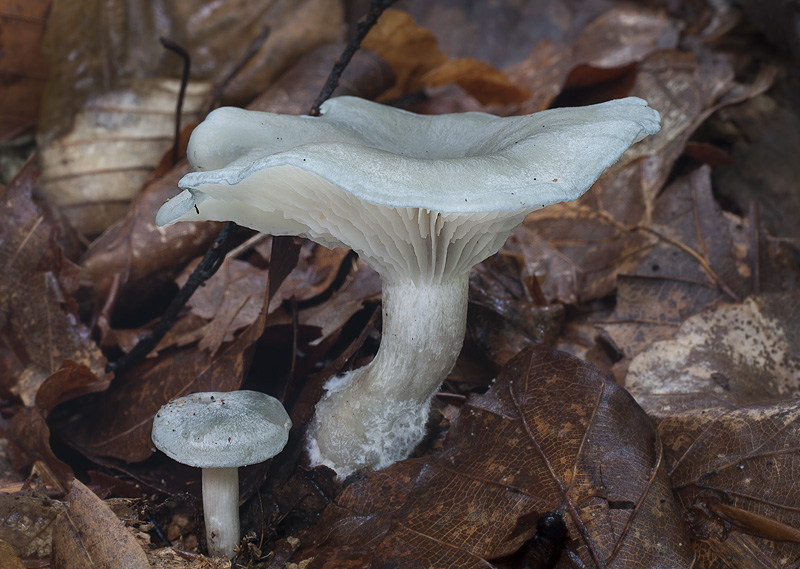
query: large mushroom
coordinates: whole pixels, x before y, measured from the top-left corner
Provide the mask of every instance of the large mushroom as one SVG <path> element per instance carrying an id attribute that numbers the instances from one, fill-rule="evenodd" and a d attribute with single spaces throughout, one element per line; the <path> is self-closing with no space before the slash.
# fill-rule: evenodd
<path id="1" fill-rule="evenodd" d="M 277 399 L 260 392 L 243 390 L 230 392 L 199 392 L 175 399 L 162 406 L 154 418 L 151 438 L 156 447 L 177 462 L 202 469 L 202 485 L 203 507 L 208 549 L 211 556 L 233 558 L 235 545 L 240 538 L 238 468 L 263 462 L 278 454 L 286 445 L 292 424 L 286 411 Z"/>
<path id="2" fill-rule="evenodd" d="M 226 108 L 215 110 L 192 134 L 187 154 L 196 171 L 185 176 L 178 184 L 185 190 L 162 207 L 157 216 L 158 225 L 197 220 L 232 221 L 266 233 L 304 236 L 328 247 L 345 246 L 354 249 L 382 278 L 383 323 L 381 345 L 371 364 L 329 380 L 307 435 L 311 463 L 328 465 L 342 477 L 362 467 L 381 468 L 406 457 L 422 439 L 432 397 L 456 361 L 464 338 L 470 267 L 496 252 L 529 212 L 553 203 L 577 199 L 631 144 L 660 129 L 660 116 L 641 99 L 627 98 L 585 107 L 556 109 L 525 116 L 502 118 L 482 113 L 424 116 L 348 96 L 326 101 L 320 117 L 296 117 Z"/>

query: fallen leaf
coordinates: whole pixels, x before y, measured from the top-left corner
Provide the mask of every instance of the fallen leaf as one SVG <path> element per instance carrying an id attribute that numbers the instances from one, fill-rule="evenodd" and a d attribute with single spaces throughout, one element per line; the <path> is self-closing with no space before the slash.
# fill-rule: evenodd
<path id="1" fill-rule="evenodd" d="M 77 307 L 71 295 L 76 291 L 77 268 L 63 257 L 61 249 L 55 241 L 56 226 L 34 203 L 31 196 L 37 175 L 30 160 L 9 187 L 0 191 L 0 257 L 0 338 L 5 349 L 0 364 L 12 367 L 0 370 L 4 390 L 19 396 L 26 405 L 31 406 L 42 383 L 68 359 L 85 366 L 98 376 L 104 376 L 105 359 L 91 337 L 88 329 L 76 317 Z"/>
<path id="2" fill-rule="evenodd" d="M 173 279 L 184 265 L 213 242 L 220 230 L 220 223 L 183 223 L 161 228 L 155 225 L 155 214 L 164 202 L 175 194 L 177 181 L 191 169 L 187 161 L 182 161 L 163 177 L 148 183 L 132 202 L 124 217 L 115 223 L 89 246 L 81 262 L 81 280 L 83 285 L 92 289 L 97 300 L 98 324 L 101 331 L 103 345 L 113 345 L 117 343 L 112 331 L 112 317 L 125 321 L 136 315 L 153 312 L 149 306 Z"/>
<path id="3" fill-rule="evenodd" d="M 535 46 L 528 58 L 507 70 L 510 79 L 531 91 L 535 95 L 521 106 L 520 114 L 527 114 L 546 109 L 565 87 L 587 87 L 612 80 L 629 73 L 634 65 L 656 51 L 676 48 L 678 44 L 680 24 L 663 13 L 643 7 L 631 6 L 609 10 L 587 25 L 565 49 L 561 49 L 551 40 L 546 40 Z M 604 99 L 616 97 L 605 94 L 598 95 Z"/>
<path id="4" fill-rule="evenodd" d="M 800 403 L 794 400 L 729 408 L 677 410 L 660 418 L 658 427 L 675 492 L 696 539 L 703 569 L 713 567 L 729 569 L 744 567 L 792 568 L 800 562 L 800 505 L 797 492 L 790 491 L 793 486 L 793 472 L 800 468 L 798 442 L 800 434 Z"/>
<path id="5" fill-rule="evenodd" d="M 390 65 L 396 79 L 395 85 L 380 98 L 389 101 L 417 92 L 427 87 L 434 88 L 456 83 L 481 104 L 503 106 L 521 103 L 531 95 L 527 90 L 516 85 L 505 74 L 488 63 L 469 57 L 449 59 L 447 55 L 438 49 L 438 41 L 433 33 L 417 24 L 409 14 L 399 10 L 387 9 L 362 42 L 364 47 L 376 53 Z"/>
<path id="6" fill-rule="evenodd" d="M 24 2 L 16 2 L 7 0 L 0 3 L 0 76 L 2 80 L 3 88 L 0 92 L 0 140 L 12 139 L 33 130 L 38 116 L 39 106 L 48 72 L 47 64 L 41 46 L 50 0 L 32 0 Z"/>
<path id="7" fill-rule="evenodd" d="M 694 130 L 715 111 L 725 106 L 758 95 L 771 83 L 771 73 L 767 70 L 749 86 L 733 83 L 733 68 L 725 58 L 699 58 L 689 53 L 669 50 L 653 53 L 639 64 L 635 83 L 630 94 L 642 97 L 662 114 L 662 130 L 634 146 L 614 165 L 608 169 L 582 198 L 569 204 L 557 204 L 532 213 L 524 224 L 529 231 L 518 241 L 529 243 L 531 232 L 538 237 L 530 253 L 522 252 L 533 273 L 552 274 L 554 278 L 545 279 L 542 286 L 547 297 L 569 303 L 586 302 L 605 297 L 617 288 L 617 275 L 628 273 L 640 264 L 655 242 L 647 233 L 657 215 L 662 221 L 670 212 L 659 213 L 655 210 L 669 202 L 659 199 L 669 174 Z M 543 241 L 556 248 L 544 247 Z"/>
<path id="8" fill-rule="evenodd" d="M 0 539 L 12 547 L 16 554 L 25 559 L 41 559 L 50 557 L 52 546 L 52 526 L 57 516 L 65 511 L 66 507 L 63 503 L 38 494 L 29 494 L 13 495 L 0 493 Z"/>
<path id="9" fill-rule="evenodd" d="M 124 214 L 130 201 L 136 194 L 165 151 L 173 145 L 175 113 L 181 82 L 170 79 L 137 81 L 123 90 L 106 92 L 91 99 L 76 113 L 71 129 L 63 135 L 48 141 L 39 148 L 42 173 L 39 190 L 79 233 L 91 235 L 99 234 Z M 211 84 L 194 82 L 187 85 L 181 118 L 182 124 L 198 121 L 211 93 Z"/>
<path id="10" fill-rule="evenodd" d="M 58 516 L 53 527 L 53 540 L 52 565 L 53 569 L 75 569 L 89 567 L 100 569 L 150 569 L 150 565 L 143 549 L 121 521 L 103 501 L 76 479 L 73 483 L 67 499 L 69 503 L 69 510 Z"/>
<path id="11" fill-rule="evenodd" d="M 720 304 L 685 320 L 672 339 L 654 343 L 631 360 L 624 383 L 634 397 L 644 396 L 640 403 L 650 412 L 661 413 L 657 402 L 674 409 L 672 398 L 658 396 L 680 394 L 712 394 L 720 401 L 725 401 L 733 405 L 794 398 L 800 394 L 800 325 L 800 293 L 795 291 L 752 296 L 737 304 Z"/>
<path id="12" fill-rule="evenodd" d="M 382 567 L 392 563 L 404 566 L 490 567 L 489 561 L 513 554 L 536 533 L 535 523 L 525 523 L 557 510 L 563 517 L 570 535 L 561 556 L 565 567 L 692 567 L 693 552 L 671 492 L 659 440 L 645 414 L 625 391 L 593 367 L 568 355 L 533 346 L 511 360 L 487 394 L 470 398 L 452 427 L 441 453 L 417 459 L 409 459 L 350 483 L 325 513 L 316 537 L 297 556 L 310 567 Z"/>
<path id="13" fill-rule="evenodd" d="M 265 270 L 260 270 L 247 262 L 227 258 L 216 273 L 201 287 L 192 296 L 187 303 L 194 315 L 204 319 L 208 323 L 176 339 L 177 345 L 185 345 L 193 341 L 199 340 L 199 349 L 209 351 L 211 358 L 224 342 L 233 341 L 235 332 L 250 325 L 257 320 L 262 310 L 269 272 Z M 190 263 L 176 281 L 182 288 L 199 261 L 196 262 Z"/>
<path id="14" fill-rule="evenodd" d="M 0 540 L 0 569 L 25 569 L 25 566 L 22 561 L 17 555 L 12 547 L 4 541 Z"/>
<path id="15" fill-rule="evenodd" d="M 75 477 L 70 466 L 55 456 L 50 446 L 50 429 L 43 415 L 39 409 L 31 407 L 23 407 L 16 412 L 9 422 L 6 432 L 8 439 L 24 452 L 26 461 L 22 466 L 33 464 L 46 485 L 60 492 L 66 492 L 70 481 Z"/>

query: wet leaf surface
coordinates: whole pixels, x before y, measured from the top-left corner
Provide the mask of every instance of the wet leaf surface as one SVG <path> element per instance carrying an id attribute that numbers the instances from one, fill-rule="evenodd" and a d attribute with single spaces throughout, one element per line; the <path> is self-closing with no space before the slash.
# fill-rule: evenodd
<path id="1" fill-rule="evenodd" d="M 77 268 L 63 257 L 61 247 L 55 242 L 56 226 L 33 201 L 31 196 L 37 173 L 32 163 L 28 163 L 12 184 L 0 192 L 0 216 L 3 220 L 0 230 L 0 300 L 0 344 L 2 351 L 0 378 L 4 378 L 3 392 L 16 394 L 27 405 L 33 405 L 37 390 L 49 375 L 57 370 L 66 359 L 82 364 L 101 377 L 104 373 L 105 358 L 90 337 L 90 330 L 77 319 L 75 303 L 71 296 L 76 290 Z"/>
<path id="2" fill-rule="evenodd" d="M 143 549 L 130 532 L 106 504 L 80 482 L 75 480 L 68 495 L 69 509 L 59 515 L 55 522 L 53 530 L 53 542 L 52 565 L 55 569 L 75 569 L 85 567 L 91 567 L 99 569 L 150 569 L 150 565 Z"/>
<path id="3" fill-rule="evenodd" d="M 423 113 L 483 110 L 508 115 L 632 95 L 644 98 L 663 115 L 663 131 L 635 146 L 577 202 L 535 211 L 500 252 L 473 269 L 470 281 L 469 331 L 460 358 L 433 402 L 427 437 L 411 458 L 379 472 L 363 472 L 342 483 L 327 469 L 306 467 L 303 433 L 326 383 L 335 374 L 369 363 L 381 341 L 380 279 L 353 254 L 290 238 L 263 238 L 241 229 L 221 271 L 198 290 L 154 353 L 117 377 L 104 374 L 105 358 L 115 361 L 151 329 L 221 227 L 188 223 L 157 229 L 152 218 L 190 166 L 169 154 L 149 159 L 123 217 L 93 242 L 58 221 L 31 167 L 0 196 L 0 489 L 19 494 L 0 498 L 0 537 L 28 567 L 47 566 L 53 517 L 67 507 L 60 501 L 34 503 L 44 495 L 62 499 L 76 476 L 101 496 L 145 497 L 140 506 L 118 514 L 140 530 L 135 536 L 153 568 L 223 567 L 204 557 L 200 473 L 153 451 L 149 434 L 152 415 L 168 399 L 195 390 L 256 389 L 281 397 L 294 422 L 290 444 L 275 460 L 239 471 L 244 540 L 235 567 L 483 567 L 487 568 L 688 567 L 699 569 L 797 568 L 800 531 L 795 477 L 798 299 L 796 169 L 797 71 L 791 60 L 754 31 L 756 25 L 779 45 L 773 1 L 755 16 L 752 2 L 555 0 L 481 2 L 400 0 L 384 14 L 341 79 L 336 92 L 387 101 Z M 175 79 L 181 62 L 150 38 L 167 35 L 192 53 L 194 79 L 211 81 L 224 102 L 275 112 L 305 115 L 370 1 L 246 2 L 242 0 L 131 3 L 91 0 L 78 8 L 64 2 L 53 5 L 45 47 L 51 59 L 49 88 L 37 132 L 43 144 L 83 127 L 125 130 L 130 114 L 96 109 L 75 122 L 77 111 L 111 92 L 130 92 L 139 81 Z M 10 25 L 0 5 L 0 48 L 0 73 L 11 97 L 24 85 L 6 81 L 12 58 L 31 63 L 19 77 L 36 78 L 35 51 L 15 47 L 30 39 L 20 30 L 42 28 L 40 14 Z M 90 551 L 68 526 L 59 531 L 68 552 L 50 564 L 76 564 Z M 136 136 L 164 141 L 175 108 L 164 104 L 158 125 L 141 119 Z M 106 164 L 111 143 L 89 145 L 76 155 L 58 155 L 75 164 Z M 0 115 L 26 122 L 37 101 L 31 96 Z M 7 143 L 0 148 L 0 180 L 15 168 Z M 144 164 L 145 153 L 127 152 L 124 167 Z M 120 189 L 114 181 L 97 194 L 110 203 Z M 184 152 L 193 124 L 182 131 L 177 150 Z M 117 530 L 99 531 L 112 544 Z"/>
<path id="4" fill-rule="evenodd" d="M 798 466 L 798 402 L 793 400 L 766 404 L 755 404 L 726 409 L 718 408 L 678 411 L 660 420 L 658 429 L 664 443 L 666 458 L 676 495 L 685 511 L 694 535 L 698 538 L 697 550 L 702 553 L 700 567 L 794 567 L 800 560 L 800 524 L 797 492 L 791 491 Z"/>
<path id="5" fill-rule="evenodd" d="M 0 27 L 2 38 L 0 42 L 0 79 L 3 87 L 0 91 L 0 140 L 11 139 L 32 131 L 35 125 L 41 98 L 48 72 L 47 64 L 41 46 L 50 0 L 32 0 L 24 2 L 15 2 L 7 1 L 0 3 Z"/>
<path id="6" fill-rule="evenodd" d="M 512 554 L 535 533 L 535 525 L 522 523 L 556 510 L 562 512 L 570 538 L 561 559 L 576 567 L 692 566 L 693 553 L 671 491 L 660 443 L 646 415 L 624 391 L 596 369 L 572 357 L 542 348 L 529 348 L 511 361 L 486 395 L 474 396 L 462 409 L 440 454 L 402 462 L 349 484 L 326 514 L 313 545 L 299 554 L 311 567 L 336 566 L 377 567 L 392 560 L 411 566 L 490 567 L 489 561 Z"/>

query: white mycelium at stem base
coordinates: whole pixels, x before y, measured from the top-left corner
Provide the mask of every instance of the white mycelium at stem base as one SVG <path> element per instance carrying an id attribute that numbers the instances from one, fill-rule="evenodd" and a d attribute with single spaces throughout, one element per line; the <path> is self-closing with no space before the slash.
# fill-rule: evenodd
<path id="1" fill-rule="evenodd" d="M 326 465 L 339 472 L 347 465 L 369 465 L 375 468 L 382 468 L 405 457 L 423 437 L 431 399 L 453 366 L 462 346 L 466 322 L 468 279 L 466 272 L 442 283 L 418 285 L 411 282 L 382 284 L 383 327 L 380 348 L 371 364 L 333 379 L 326 386 L 327 393 L 317 406 L 315 421 L 309 434 L 309 448 L 312 462 Z"/>
<path id="2" fill-rule="evenodd" d="M 430 399 L 455 362 L 464 337 L 468 277 L 469 268 L 499 250 L 512 230 L 532 211 L 556 202 L 576 200 L 631 144 L 660 129 L 660 116 L 641 99 L 629 98 L 586 107 L 549 110 L 526 116 L 500 118 L 482 113 L 423 116 L 350 97 L 343 97 L 323 103 L 321 117 L 298 117 L 223 108 L 212 113 L 192 134 L 187 154 L 197 171 L 187 175 L 178 184 L 185 190 L 163 206 L 155 219 L 160 226 L 180 221 L 229 220 L 266 233 L 304 236 L 326 246 L 350 247 L 382 276 L 384 317 L 381 345 L 372 364 L 329 381 L 311 426 L 308 445 L 313 464 L 331 465 L 340 477 L 363 467 L 381 468 L 407 456 L 423 437 Z"/>

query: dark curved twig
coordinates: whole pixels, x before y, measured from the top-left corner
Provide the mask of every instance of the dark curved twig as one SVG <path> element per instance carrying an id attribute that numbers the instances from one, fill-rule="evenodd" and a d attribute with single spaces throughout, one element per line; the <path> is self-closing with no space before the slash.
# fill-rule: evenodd
<path id="1" fill-rule="evenodd" d="M 152 331 L 141 335 L 137 344 L 126 354 L 114 362 L 109 363 L 105 369 L 118 375 L 129 369 L 157 346 L 176 321 L 178 314 L 198 287 L 207 281 L 218 269 L 224 260 L 225 255 L 238 226 L 232 222 L 227 222 L 220 233 L 199 264 L 192 273 L 187 281 L 167 308 L 161 318 Z"/>
<path id="2" fill-rule="evenodd" d="M 350 40 L 335 64 L 326 82 L 308 113 L 312 116 L 319 116 L 322 103 L 326 101 L 337 87 L 339 79 L 355 54 L 360 47 L 361 43 L 368 33 L 376 23 L 381 14 L 398 0 L 371 0 L 368 12 L 364 19 L 359 22 L 354 37 Z"/>
<path id="3" fill-rule="evenodd" d="M 172 151 L 172 165 L 177 164 L 179 157 L 180 135 L 182 110 L 191 67 L 191 59 L 189 53 L 182 47 L 175 42 L 167 38 L 160 37 L 159 41 L 164 48 L 177 54 L 183 59 L 183 67 L 180 88 L 176 108 L 174 140 Z"/>

